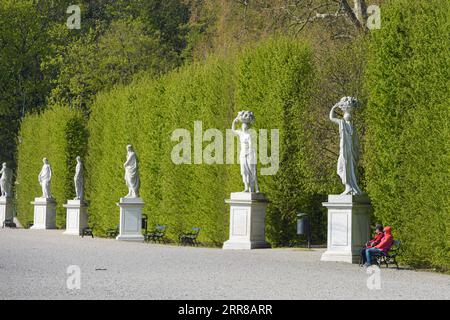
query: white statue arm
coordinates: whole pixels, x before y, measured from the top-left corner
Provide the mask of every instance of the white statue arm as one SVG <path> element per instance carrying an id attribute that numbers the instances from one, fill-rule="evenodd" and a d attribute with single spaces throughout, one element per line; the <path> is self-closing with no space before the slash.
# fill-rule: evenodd
<path id="1" fill-rule="evenodd" d="M 238 135 L 239 135 L 239 132 L 240 131 L 236 130 L 236 125 L 239 120 L 237 117 L 233 120 L 233 121 L 231 129 L 233 133 L 233 134 Z"/>
<path id="2" fill-rule="evenodd" d="M 49 177 L 48 181 L 50 181 L 52 177 L 52 170 L 50 166 L 49 167 Z"/>
<path id="3" fill-rule="evenodd" d="M 329 115 L 329 119 L 333 122 L 337 124 L 339 124 L 339 119 L 337 118 L 334 110 L 340 105 L 337 104 L 333 106 L 331 110 Z"/>
<path id="4" fill-rule="evenodd" d="M 126 161 L 123 166 L 125 167 L 129 165 L 129 161 L 130 162 L 132 157 L 132 153 L 130 153 L 127 157 Z"/>

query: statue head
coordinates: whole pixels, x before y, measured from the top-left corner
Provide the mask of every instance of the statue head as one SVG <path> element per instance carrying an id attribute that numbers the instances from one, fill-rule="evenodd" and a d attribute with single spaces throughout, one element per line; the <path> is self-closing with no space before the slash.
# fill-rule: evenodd
<path id="1" fill-rule="evenodd" d="M 340 109 L 345 113 L 351 113 L 353 109 L 358 107 L 359 104 L 357 99 L 353 97 L 349 96 L 344 96 L 346 97 L 342 97 L 338 104 Z"/>
<path id="2" fill-rule="evenodd" d="M 5 161 L 2 165 L 3 168 L 6 168 L 7 166 L 6 162 Z"/>
<path id="3" fill-rule="evenodd" d="M 255 121 L 255 117 L 252 111 L 241 111 L 239 112 L 238 113 L 238 118 L 239 120 L 242 124 L 242 128 L 243 130 L 247 130 L 250 126 Z"/>
<path id="4" fill-rule="evenodd" d="M 43 162 L 44 164 L 48 164 L 48 159 L 47 158 L 43 158 Z"/>
<path id="5" fill-rule="evenodd" d="M 78 156 L 77 155 L 76 160 L 79 164 L 81 162 L 81 158 L 82 157 Z"/>
<path id="6" fill-rule="evenodd" d="M 126 146 L 127 152 L 132 152 L 133 150 L 133 148 L 131 144 L 130 144 Z"/>

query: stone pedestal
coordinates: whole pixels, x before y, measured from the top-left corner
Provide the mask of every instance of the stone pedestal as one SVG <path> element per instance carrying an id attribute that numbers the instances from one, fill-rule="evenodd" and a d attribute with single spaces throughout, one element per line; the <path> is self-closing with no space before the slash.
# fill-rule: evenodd
<path id="1" fill-rule="evenodd" d="M 265 241 L 265 220 L 266 208 L 268 201 L 263 193 L 235 192 L 237 193 L 231 193 L 230 199 L 225 200 L 226 203 L 230 204 L 230 223 L 229 240 L 224 243 L 223 249 L 246 249 L 267 248 L 271 246 Z"/>
<path id="2" fill-rule="evenodd" d="M 9 219 L 13 220 L 13 199 L 9 197 L 0 197 L 0 227 L 3 227 L 4 221 Z"/>
<path id="3" fill-rule="evenodd" d="M 56 229 L 56 203 L 55 199 L 49 198 L 35 198 L 35 202 L 31 202 L 34 206 L 34 221 L 33 226 L 29 229 Z"/>
<path id="4" fill-rule="evenodd" d="M 370 237 L 370 225 L 371 205 L 367 194 L 357 196 L 349 195 L 328 195 L 328 202 L 322 203 L 328 210 L 328 227 L 327 250 L 321 257 L 321 261 L 334 261 L 352 263 L 358 263 L 360 250 Z"/>
<path id="5" fill-rule="evenodd" d="M 144 203 L 141 198 L 120 198 L 120 202 L 116 204 L 120 207 L 120 219 L 119 234 L 116 238 L 117 240 L 126 241 L 144 241 L 144 237 L 142 234 L 142 210 Z"/>
<path id="6" fill-rule="evenodd" d="M 87 205 L 81 200 L 68 200 L 67 204 L 63 205 L 66 209 L 66 229 L 64 234 L 71 235 L 80 235 L 82 230 L 87 227 L 87 223 L 88 219 L 87 214 Z"/>

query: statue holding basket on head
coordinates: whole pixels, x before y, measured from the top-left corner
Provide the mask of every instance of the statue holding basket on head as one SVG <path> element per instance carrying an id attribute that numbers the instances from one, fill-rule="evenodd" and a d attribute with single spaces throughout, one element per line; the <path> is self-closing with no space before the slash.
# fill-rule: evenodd
<path id="1" fill-rule="evenodd" d="M 249 131 L 250 125 L 256 120 L 252 111 L 240 111 L 232 124 L 232 132 L 239 137 L 240 145 L 240 157 L 239 155 L 241 172 L 245 188 L 244 192 L 259 192 L 259 189 L 257 177 L 257 171 L 256 167 L 257 163 L 256 151 L 252 143 L 252 139 Z M 236 129 L 236 125 L 240 121 L 242 124 L 241 129 Z"/>
<path id="2" fill-rule="evenodd" d="M 337 172 L 341 180 L 345 187 L 345 189 L 342 195 L 360 195 L 362 192 L 357 183 L 357 164 L 359 157 L 359 144 L 356 130 L 352 122 L 352 111 L 358 106 L 358 102 L 355 98 L 347 96 L 342 98 L 339 102 L 332 107 L 329 117 L 331 121 L 339 125 L 340 141 L 340 148 L 337 168 Z M 343 118 L 341 119 L 337 118 L 335 111 L 336 108 L 340 108 L 343 112 Z"/>

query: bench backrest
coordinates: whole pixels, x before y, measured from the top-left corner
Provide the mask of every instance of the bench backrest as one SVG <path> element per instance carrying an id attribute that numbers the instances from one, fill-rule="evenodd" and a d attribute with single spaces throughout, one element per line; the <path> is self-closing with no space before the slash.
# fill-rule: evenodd
<path id="1" fill-rule="evenodd" d="M 398 253 L 400 251 L 401 245 L 401 241 L 397 240 L 394 240 L 392 245 L 389 251 L 389 253 Z"/>
<path id="2" fill-rule="evenodd" d="M 164 225 L 157 225 L 155 228 L 155 230 L 162 233 L 163 231 L 164 233 L 167 227 Z"/>

